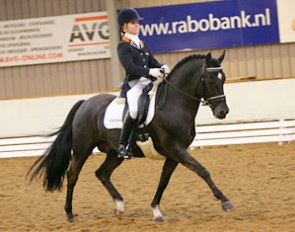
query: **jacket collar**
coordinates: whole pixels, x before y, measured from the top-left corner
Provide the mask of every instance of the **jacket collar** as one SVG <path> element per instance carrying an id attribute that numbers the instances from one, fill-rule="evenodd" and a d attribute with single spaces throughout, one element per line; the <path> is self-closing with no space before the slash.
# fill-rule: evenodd
<path id="1" fill-rule="evenodd" d="M 132 46 L 140 50 L 143 49 L 144 45 L 144 44 L 140 39 L 140 47 L 142 48 L 138 48 L 136 44 L 128 37 L 124 35 L 122 39 L 124 41 L 127 43 L 128 43 Z"/>

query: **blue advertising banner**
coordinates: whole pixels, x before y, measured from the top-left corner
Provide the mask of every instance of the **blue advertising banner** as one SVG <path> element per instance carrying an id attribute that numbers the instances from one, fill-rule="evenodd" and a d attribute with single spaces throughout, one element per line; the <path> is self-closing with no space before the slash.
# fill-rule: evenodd
<path id="1" fill-rule="evenodd" d="M 168 52 L 184 50 L 192 50 L 229 47 L 238 46 L 245 46 L 262 44 L 279 43 L 279 35 L 277 9 L 276 0 L 225 0 L 221 1 L 168 6 L 145 8 L 140 8 L 136 9 L 142 18 L 141 23 L 140 36 L 149 46 L 153 52 Z"/>

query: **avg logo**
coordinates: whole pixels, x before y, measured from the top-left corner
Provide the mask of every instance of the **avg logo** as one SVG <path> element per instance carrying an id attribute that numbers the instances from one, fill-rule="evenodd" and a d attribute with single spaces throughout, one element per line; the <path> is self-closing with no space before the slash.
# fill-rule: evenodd
<path id="1" fill-rule="evenodd" d="M 70 43 L 69 47 L 74 47 L 83 46 L 94 45 L 109 44 L 109 29 L 107 19 L 107 15 L 103 15 L 99 16 L 95 16 L 87 17 L 75 18 L 74 23 L 70 37 L 69 41 Z"/>

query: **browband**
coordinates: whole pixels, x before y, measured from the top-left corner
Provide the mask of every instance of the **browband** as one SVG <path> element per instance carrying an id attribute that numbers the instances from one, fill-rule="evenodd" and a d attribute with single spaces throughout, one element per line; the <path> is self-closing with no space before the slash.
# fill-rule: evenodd
<path id="1" fill-rule="evenodd" d="M 205 70 L 208 72 L 215 72 L 222 71 L 223 68 L 221 67 L 207 67 Z"/>

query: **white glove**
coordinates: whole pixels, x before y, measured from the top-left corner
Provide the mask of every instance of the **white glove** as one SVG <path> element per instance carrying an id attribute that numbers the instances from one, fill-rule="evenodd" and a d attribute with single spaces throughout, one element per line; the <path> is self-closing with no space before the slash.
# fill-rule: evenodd
<path id="1" fill-rule="evenodd" d="M 157 78 L 163 78 L 163 70 L 160 68 L 152 68 L 150 69 L 149 70 L 149 75 Z"/>
<path id="2" fill-rule="evenodd" d="M 161 68 L 164 72 L 165 74 L 169 74 L 170 72 L 170 71 L 169 67 L 165 64 L 161 66 Z"/>

